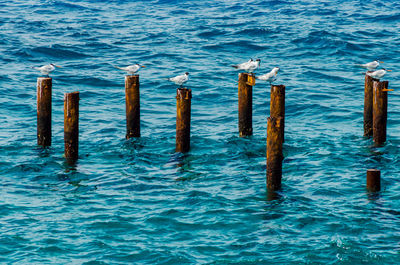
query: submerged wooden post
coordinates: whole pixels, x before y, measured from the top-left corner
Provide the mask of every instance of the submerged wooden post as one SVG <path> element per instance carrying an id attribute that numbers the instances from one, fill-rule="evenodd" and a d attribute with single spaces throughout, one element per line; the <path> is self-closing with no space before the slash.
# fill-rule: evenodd
<path id="1" fill-rule="evenodd" d="M 282 148 L 283 142 L 282 135 L 282 117 L 268 117 L 267 134 L 267 187 L 269 191 L 275 191 L 281 189 L 282 170 L 283 152 Z"/>
<path id="2" fill-rule="evenodd" d="M 366 74 L 365 77 L 364 101 L 364 136 L 369 137 L 373 135 L 373 83 L 374 79 L 370 76 Z"/>
<path id="3" fill-rule="evenodd" d="M 140 137 L 140 102 L 139 79 L 139 75 L 126 75 L 125 78 L 125 84 L 126 106 L 126 116 L 127 128 L 126 139 L 134 137 Z"/>
<path id="4" fill-rule="evenodd" d="M 284 130 L 285 110 L 285 86 L 283 85 L 271 85 L 270 106 L 270 116 L 273 117 L 282 117 L 281 124 L 282 129 L 281 130 L 282 134 L 281 138 L 284 143 Z"/>
<path id="5" fill-rule="evenodd" d="M 64 133 L 65 153 L 65 157 L 68 162 L 75 162 L 78 158 L 79 136 L 79 92 L 73 92 L 71 93 L 66 93 L 64 100 Z"/>
<path id="6" fill-rule="evenodd" d="M 239 136 L 241 137 L 248 136 L 252 135 L 253 131 L 252 126 L 252 85 L 249 85 L 248 80 L 252 75 L 248 73 L 240 73 L 238 83 L 238 102 L 239 108 L 238 112 L 239 118 Z"/>
<path id="7" fill-rule="evenodd" d="M 52 131 L 51 130 L 52 106 L 52 78 L 48 77 L 39 77 L 37 80 L 37 144 L 43 146 L 43 147 L 47 146 L 51 146 Z"/>
<path id="8" fill-rule="evenodd" d="M 383 81 L 381 82 L 377 81 L 373 81 L 373 137 L 373 141 L 378 145 L 383 145 L 386 140 L 387 113 L 387 108 L 388 98 L 387 91 L 383 91 L 388 88 L 388 81 Z"/>
<path id="9" fill-rule="evenodd" d="M 367 189 L 372 192 L 380 191 L 381 187 L 380 180 L 381 174 L 380 170 L 374 169 L 368 169 L 367 172 Z"/>
<path id="10" fill-rule="evenodd" d="M 191 107 L 192 89 L 182 88 L 177 90 L 176 103 L 177 108 L 176 125 L 176 152 L 182 152 L 182 153 L 190 151 L 190 129 L 191 111 Z"/>

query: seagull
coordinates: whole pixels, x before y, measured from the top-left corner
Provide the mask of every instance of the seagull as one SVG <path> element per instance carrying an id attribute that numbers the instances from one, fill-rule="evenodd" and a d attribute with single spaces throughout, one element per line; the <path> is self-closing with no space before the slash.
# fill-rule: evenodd
<path id="1" fill-rule="evenodd" d="M 375 79 L 379 79 L 383 77 L 386 73 L 387 71 L 391 71 L 392 70 L 388 70 L 383 68 L 383 69 L 378 70 L 370 73 L 369 72 L 365 73 Z"/>
<path id="2" fill-rule="evenodd" d="M 257 79 L 265 81 L 268 81 L 270 84 L 276 80 L 276 78 L 277 74 L 280 69 L 279 67 L 274 67 L 270 72 L 260 76 L 256 76 Z"/>
<path id="3" fill-rule="evenodd" d="M 61 68 L 61 66 L 58 66 L 52 63 L 50 63 L 50 64 L 39 67 L 32 67 L 33 69 L 38 70 L 40 71 L 42 75 L 50 76 L 49 75 L 49 73 L 53 72 L 55 69 L 55 67 Z"/>
<path id="4" fill-rule="evenodd" d="M 234 65 L 231 66 L 235 68 L 235 69 L 242 70 L 246 70 L 244 71 L 249 72 L 251 73 L 257 69 L 260 65 L 260 59 L 256 59 L 255 61 L 252 59 L 251 59 L 248 61 L 240 64 Z"/>
<path id="5" fill-rule="evenodd" d="M 359 66 L 363 68 L 365 68 L 369 71 L 372 71 L 376 69 L 380 64 L 380 63 L 384 63 L 382 61 L 377 60 L 364 64 L 360 64 L 356 65 Z"/>
<path id="6" fill-rule="evenodd" d="M 188 81 L 189 77 L 189 73 L 187 71 L 185 74 L 176 76 L 177 77 L 168 78 L 168 80 L 175 83 L 175 84 L 180 86 L 181 88 L 183 84 Z"/>
<path id="7" fill-rule="evenodd" d="M 118 69 L 125 71 L 130 75 L 133 75 L 140 70 L 141 67 L 144 68 L 146 67 L 143 65 L 137 64 L 133 64 L 135 65 L 130 65 L 126 67 L 122 67 L 114 66 Z"/>

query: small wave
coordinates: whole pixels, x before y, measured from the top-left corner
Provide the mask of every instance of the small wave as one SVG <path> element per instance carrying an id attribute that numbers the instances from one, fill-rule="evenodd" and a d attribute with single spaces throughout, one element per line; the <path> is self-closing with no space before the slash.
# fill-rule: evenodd
<path id="1" fill-rule="evenodd" d="M 67 82 L 71 84 L 76 84 L 89 86 L 94 87 L 117 87 L 121 86 L 117 83 L 104 79 L 93 77 L 84 77 L 86 78 L 79 77 L 75 77 L 69 76 L 66 78 L 59 77 L 58 80 Z"/>
<path id="2" fill-rule="evenodd" d="M 71 47 L 69 47 L 57 44 L 50 47 L 37 47 L 32 49 L 31 52 L 33 53 L 42 54 L 50 57 L 57 58 L 58 58 L 79 59 L 89 57 L 89 55 L 71 50 Z"/>
<path id="3" fill-rule="evenodd" d="M 207 38 L 219 36 L 222 36 L 226 34 L 226 32 L 221 30 L 214 29 L 212 30 L 204 31 L 197 34 L 198 37 Z"/>
<path id="4" fill-rule="evenodd" d="M 262 36 L 269 35 L 273 33 L 275 33 L 278 31 L 268 28 L 251 28 L 247 29 L 244 29 L 239 31 L 235 33 L 235 35 L 237 34 L 241 35 L 258 36 Z"/>
<path id="5" fill-rule="evenodd" d="M 28 49 L 22 48 L 23 49 L 19 49 L 11 53 L 17 58 L 33 58 L 34 56 L 32 55 Z"/>
<path id="6" fill-rule="evenodd" d="M 390 14 L 380 15 L 372 16 L 366 19 L 367 20 L 375 22 L 380 22 L 378 23 L 387 22 L 396 22 L 400 20 L 400 13 L 395 13 L 397 14 Z"/>
<path id="7" fill-rule="evenodd" d="M 205 45 L 201 47 L 207 50 L 226 51 L 232 52 L 232 48 L 236 48 L 238 52 L 242 51 L 243 49 L 247 49 L 255 51 L 260 51 L 269 49 L 268 48 L 268 47 L 255 44 L 250 41 L 240 40 L 241 41 L 236 41 L 221 43 L 213 45 Z"/>
<path id="8" fill-rule="evenodd" d="M 60 8 L 65 9 L 67 9 L 67 11 L 72 11 L 76 10 L 81 11 L 85 10 L 98 12 L 101 11 L 100 9 L 92 7 L 93 5 L 90 7 L 85 5 L 77 4 L 75 1 L 74 3 L 63 1 L 54 1 L 52 4 L 52 6 L 58 9 Z"/>

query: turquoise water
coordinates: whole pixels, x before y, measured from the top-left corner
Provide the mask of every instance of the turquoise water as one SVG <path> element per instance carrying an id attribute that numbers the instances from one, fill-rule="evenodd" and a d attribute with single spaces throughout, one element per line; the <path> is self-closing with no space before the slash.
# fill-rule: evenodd
<path id="1" fill-rule="evenodd" d="M 11 1 L 1 3 L 0 28 L 0 263 L 9 264 L 332 264 L 400 264 L 400 212 L 399 155 L 400 135 L 398 83 L 400 64 L 400 4 L 396 1 L 251 1 L 55 1 Z M 259 73 L 265 73 L 275 66 L 281 67 L 277 82 L 286 86 L 286 140 L 284 145 L 283 184 L 278 199 L 268 201 L 266 189 L 266 129 L 269 112 L 269 86 L 257 81 L 253 94 L 253 137 L 238 138 L 237 113 L 237 72 L 229 66 L 252 58 L 262 58 Z M 388 141 L 384 147 L 374 148 L 371 139 L 363 138 L 363 73 L 353 64 L 369 62 L 375 59 L 384 60 L 383 66 L 394 71 L 384 77 L 395 91 L 389 94 Z M 38 73 L 29 67 L 43 65 L 51 62 L 64 66 L 53 73 L 53 146 L 45 151 L 36 145 L 36 80 Z M 163 79 L 190 71 L 188 86 L 193 90 L 191 151 L 187 154 L 175 154 L 175 86 Z M 125 141 L 124 73 L 114 68 L 137 62 L 148 66 L 140 72 L 142 138 Z M 63 93 L 80 90 L 80 157 L 76 166 L 68 166 L 63 157 Z M 375 194 L 367 194 L 365 175 L 368 167 L 382 170 L 382 192 Z"/>

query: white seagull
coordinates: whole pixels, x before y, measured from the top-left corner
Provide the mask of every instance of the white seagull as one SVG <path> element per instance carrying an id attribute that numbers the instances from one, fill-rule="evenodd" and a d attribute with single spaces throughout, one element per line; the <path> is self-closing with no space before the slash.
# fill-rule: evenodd
<path id="1" fill-rule="evenodd" d="M 383 69 L 382 69 L 369 73 L 365 73 L 375 79 L 379 79 L 383 77 L 386 73 L 388 70 L 389 72 L 392 70 Z"/>
<path id="2" fill-rule="evenodd" d="M 42 75 L 50 76 L 49 75 L 49 73 L 53 72 L 55 69 L 55 67 L 61 68 L 61 66 L 58 66 L 52 63 L 50 63 L 50 64 L 39 67 L 32 67 L 33 69 L 38 70 L 40 71 Z"/>
<path id="3" fill-rule="evenodd" d="M 182 87 L 183 84 L 188 81 L 189 77 L 189 73 L 187 71 L 185 74 L 176 76 L 177 77 L 168 78 L 168 80 L 172 82 L 181 87 Z"/>
<path id="4" fill-rule="evenodd" d="M 380 63 L 384 63 L 382 61 L 376 60 L 365 64 L 361 64 L 357 65 L 363 68 L 365 68 L 369 71 L 372 71 L 376 69 L 380 64 Z"/>
<path id="5" fill-rule="evenodd" d="M 145 68 L 145 66 L 143 65 L 137 64 L 133 64 L 135 65 L 130 65 L 126 67 L 121 67 L 115 66 L 115 68 L 125 71 L 130 75 L 133 75 L 138 72 L 141 68 Z"/>
<path id="6" fill-rule="evenodd" d="M 255 61 L 252 59 L 251 59 L 248 61 L 240 64 L 234 65 L 231 66 L 235 68 L 235 69 L 242 70 L 252 73 L 254 71 L 258 68 L 259 68 L 260 64 L 260 59 L 256 59 Z"/>
<path id="7" fill-rule="evenodd" d="M 279 67 L 274 67 L 270 72 L 260 76 L 256 76 L 257 79 L 265 81 L 268 81 L 270 84 L 276 80 L 276 78 L 277 74 L 280 69 Z"/>

